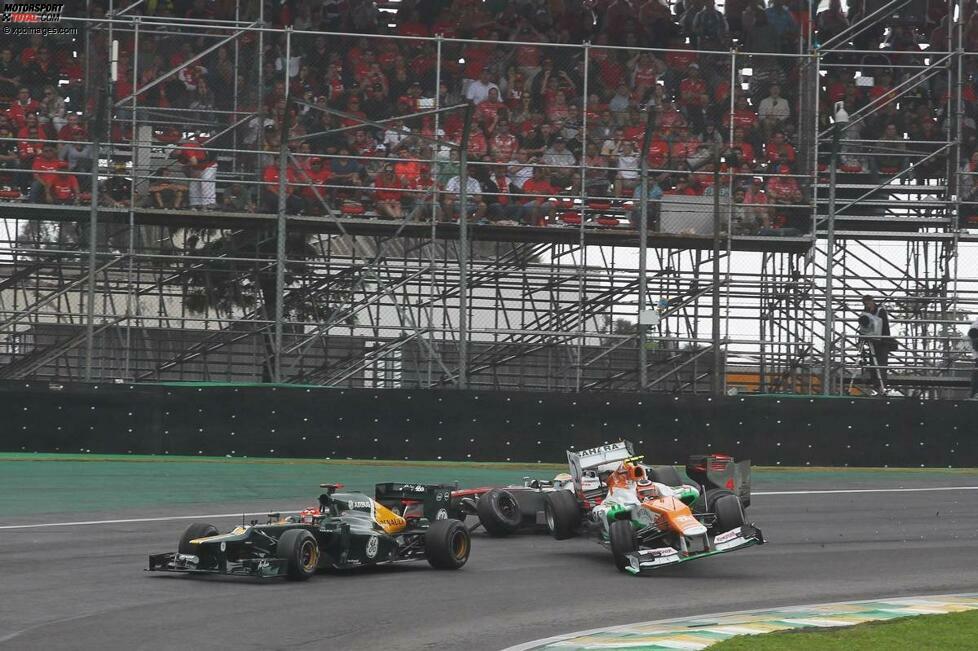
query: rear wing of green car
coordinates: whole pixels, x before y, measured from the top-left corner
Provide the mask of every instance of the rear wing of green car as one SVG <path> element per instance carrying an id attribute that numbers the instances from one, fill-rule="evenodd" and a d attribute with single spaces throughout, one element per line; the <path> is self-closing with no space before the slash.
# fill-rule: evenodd
<path id="1" fill-rule="evenodd" d="M 392 482 L 375 484 L 375 500 L 379 503 L 389 507 L 393 505 L 401 505 L 404 501 L 421 502 L 424 516 L 431 520 L 439 519 L 439 512 L 443 510 L 447 513 L 456 510 L 456 506 L 452 504 L 452 492 L 458 489 L 457 484 L 419 484 Z"/>

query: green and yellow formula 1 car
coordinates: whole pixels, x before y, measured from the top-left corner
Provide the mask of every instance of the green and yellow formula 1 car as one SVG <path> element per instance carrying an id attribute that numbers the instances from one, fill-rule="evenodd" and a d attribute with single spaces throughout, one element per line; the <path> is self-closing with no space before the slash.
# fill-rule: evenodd
<path id="1" fill-rule="evenodd" d="M 269 577 L 284 576 L 293 580 L 305 580 L 322 568 L 344 569 L 426 559 L 436 569 L 459 569 L 467 562 L 471 548 L 469 532 L 460 521 L 448 518 L 451 493 L 455 486 L 393 483 L 377 484 L 374 499 L 362 493 L 340 493 L 340 484 L 321 484 L 327 491 L 319 496 L 319 505 L 286 517 L 271 513 L 266 524 L 251 523 L 222 534 L 211 524 L 191 523 L 180 539 L 177 551 L 150 555 L 148 571 Z"/>

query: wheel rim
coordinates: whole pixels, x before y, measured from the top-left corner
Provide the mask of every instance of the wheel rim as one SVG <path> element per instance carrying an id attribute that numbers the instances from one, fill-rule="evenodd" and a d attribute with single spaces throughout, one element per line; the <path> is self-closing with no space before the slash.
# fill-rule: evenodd
<path id="1" fill-rule="evenodd" d="M 315 570 L 318 564 L 319 552 L 318 547 L 314 540 L 306 540 L 301 545 L 299 553 L 299 558 L 302 568 L 307 572 L 311 572 Z"/>
<path id="2" fill-rule="evenodd" d="M 499 508 L 503 515 L 508 518 L 512 518 L 516 512 L 517 505 L 514 499 L 508 495 L 500 495 L 498 503 Z"/>
<path id="3" fill-rule="evenodd" d="M 450 546 L 453 556 L 457 560 L 462 560 L 466 558 L 468 554 L 469 544 L 469 540 L 464 531 L 460 530 L 456 530 L 453 534 Z"/>

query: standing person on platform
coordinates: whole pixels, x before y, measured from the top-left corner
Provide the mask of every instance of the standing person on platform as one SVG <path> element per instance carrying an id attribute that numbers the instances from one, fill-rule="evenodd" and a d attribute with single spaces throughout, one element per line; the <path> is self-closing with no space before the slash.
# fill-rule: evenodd
<path id="1" fill-rule="evenodd" d="M 189 205 L 192 210 L 211 210 L 216 208 L 217 199 L 216 194 L 216 184 L 217 162 L 211 158 L 208 152 L 196 140 L 190 140 L 180 146 L 177 156 L 184 166 L 185 175 L 189 178 Z"/>
<path id="2" fill-rule="evenodd" d="M 873 296 L 867 295 L 862 297 L 863 313 L 860 317 L 860 331 L 872 333 L 863 335 L 865 344 L 870 355 L 869 361 L 871 365 L 870 378 L 877 382 L 882 391 L 885 387 L 887 376 L 888 354 L 897 349 L 897 341 L 891 336 L 888 312 L 884 307 L 878 304 Z M 872 326 L 874 319 L 876 324 Z"/>
<path id="3" fill-rule="evenodd" d="M 971 382 L 971 390 L 970 399 L 978 399 L 978 318 L 971 325 L 968 331 L 967 335 L 969 342 L 972 356 L 974 360 L 975 367 L 972 373 Z"/>

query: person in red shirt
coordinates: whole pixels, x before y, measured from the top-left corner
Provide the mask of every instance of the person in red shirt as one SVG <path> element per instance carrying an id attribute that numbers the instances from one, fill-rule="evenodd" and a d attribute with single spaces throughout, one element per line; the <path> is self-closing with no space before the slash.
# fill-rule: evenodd
<path id="1" fill-rule="evenodd" d="M 37 114 L 41 107 L 39 102 L 31 97 L 29 89 L 25 87 L 21 87 L 18 92 L 17 98 L 9 107 L 6 112 L 9 119 L 15 130 L 18 130 L 24 127 L 26 123 L 26 116 L 29 114 Z"/>
<path id="2" fill-rule="evenodd" d="M 62 126 L 57 135 L 57 140 L 62 141 L 71 142 L 85 140 L 87 135 L 87 131 L 81 123 L 78 115 L 74 113 L 66 113 L 66 124 Z"/>
<path id="3" fill-rule="evenodd" d="M 653 170 L 665 170 L 668 165 L 670 150 L 669 143 L 664 140 L 659 136 L 654 134 L 650 140 L 647 160 L 649 167 Z"/>
<path id="4" fill-rule="evenodd" d="M 33 171 L 33 178 L 28 199 L 32 203 L 52 203 L 54 199 L 51 192 L 51 188 L 58 176 L 57 172 L 68 165 L 57 157 L 55 145 L 51 143 L 44 143 L 40 154 L 34 158 L 31 167 Z"/>
<path id="5" fill-rule="evenodd" d="M 748 105 L 746 96 L 742 94 L 738 94 L 735 99 L 735 107 L 732 115 L 726 113 L 723 118 L 723 126 L 728 130 L 732 121 L 735 128 L 741 128 L 748 131 L 754 128 L 758 121 L 757 115 L 752 108 Z"/>
<path id="6" fill-rule="evenodd" d="M 489 151 L 492 157 L 498 161 L 508 161 L 512 159 L 513 155 L 519 146 L 518 139 L 510 131 L 509 123 L 502 119 L 498 124 L 496 131 L 489 143 Z"/>
<path id="7" fill-rule="evenodd" d="M 75 175 L 71 174 L 56 175 L 54 180 L 49 187 L 50 203 L 61 204 L 78 204 L 79 200 L 80 190 L 79 183 Z"/>
<path id="8" fill-rule="evenodd" d="M 267 165 L 263 171 L 262 206 L 265 212 L 278 213 L 280 182 L 279 166 L 277 162 Z M 286 169 L 286 177 L 284 186 L 286 202 L 285 209 L 288 214 L 297 214 L 303 211 L 305 203 L 301 197 L 295 193 L 296 189 L 296 170 L 289 165 Z"/>
<path id="9" fill-rule="evenodd" d="M 733 141 L 731 145 L 731 149 L 740 151 L 740 162 L 753 166 L 756 160 L 756 156 L 752 144 L 744 140 L 744 129 L 736 126 L 733 133 Z"/>
<path id="10" fill-rule="evenodd" d="M 778 131 L 774 133 L 772 140 L 767 143 L 765 147 L 765 151 L 768 161 L 772 163 L 780 163 L 784 162 L 792 164 L 795 162 L 796 156 L 795 148 L 791 144 L 787 142 L 783 132 Z"/>
<path id="11" fill-rule="evenodd" d="M 375 180 L 374 187 L 374 207 L 378 215 L 383 218 L 394 219 L 403 219 L 401 200 L 403 186 L 394 173 L 393 165 L 385 164 Z"/>
<path id="12" fill-rule="evenodd" d="M 22 169 L 30 169 L 35 158 L 41 152 L 42 148 L 49 136 L 44 126 L 40 124 L 36 114 L 30 113 L 26 117 L 25 126 L 18 130 L 17 134 L 18 140 L 17 151 Z"/>
<path id="13" fill-rule="evenodd" d="M 488 98 L 477 106 L 476 111 L 476 119 L 482 126 L 486 133 L 491 134 L 493 133 L 500 119 L 500 113 L 505 110 L 505 105 L 499 101 L 499 92 L 497 88 L 490 88 L 488 92 Z"/>
<path id="14" fill-rule="evenodd" d="M 559 190 L 552 185 L 545 174 L 545 168 L 537 166 L 533 168 L 533 176 L 526 180 L 522 188 L 523 195 L 530 195 L 518 200 L 522 206 L 520 213 L 521 220 L 526 224 L 537 226 L 545 226 L 548 220 L 552 222 L 555 216 L 556 204 L 548 199 L 558 194 Z"/>
<path id="15" fill-rule="evenodd" d="M 331 176 L 330 168 L 323 164 L 323 159 L 319 157 L 311 157 L 300 174 L 300 179 L 304 184 L 301 194 L 309 214 L 321 214 L 323 205 L 328 199 L 327 183 Z"/>
<path id="16" fill-rule="evenodd" d="M 767 185 L 767 194 L 772 202 L 778 204 L 799 204 L 802 199 L 802 194 L 797 179 L 791 176 L 791 168 L 787 165 L 782 165 L 778 167 L 779 176 L 774 176 L 769 179 Z"/>

